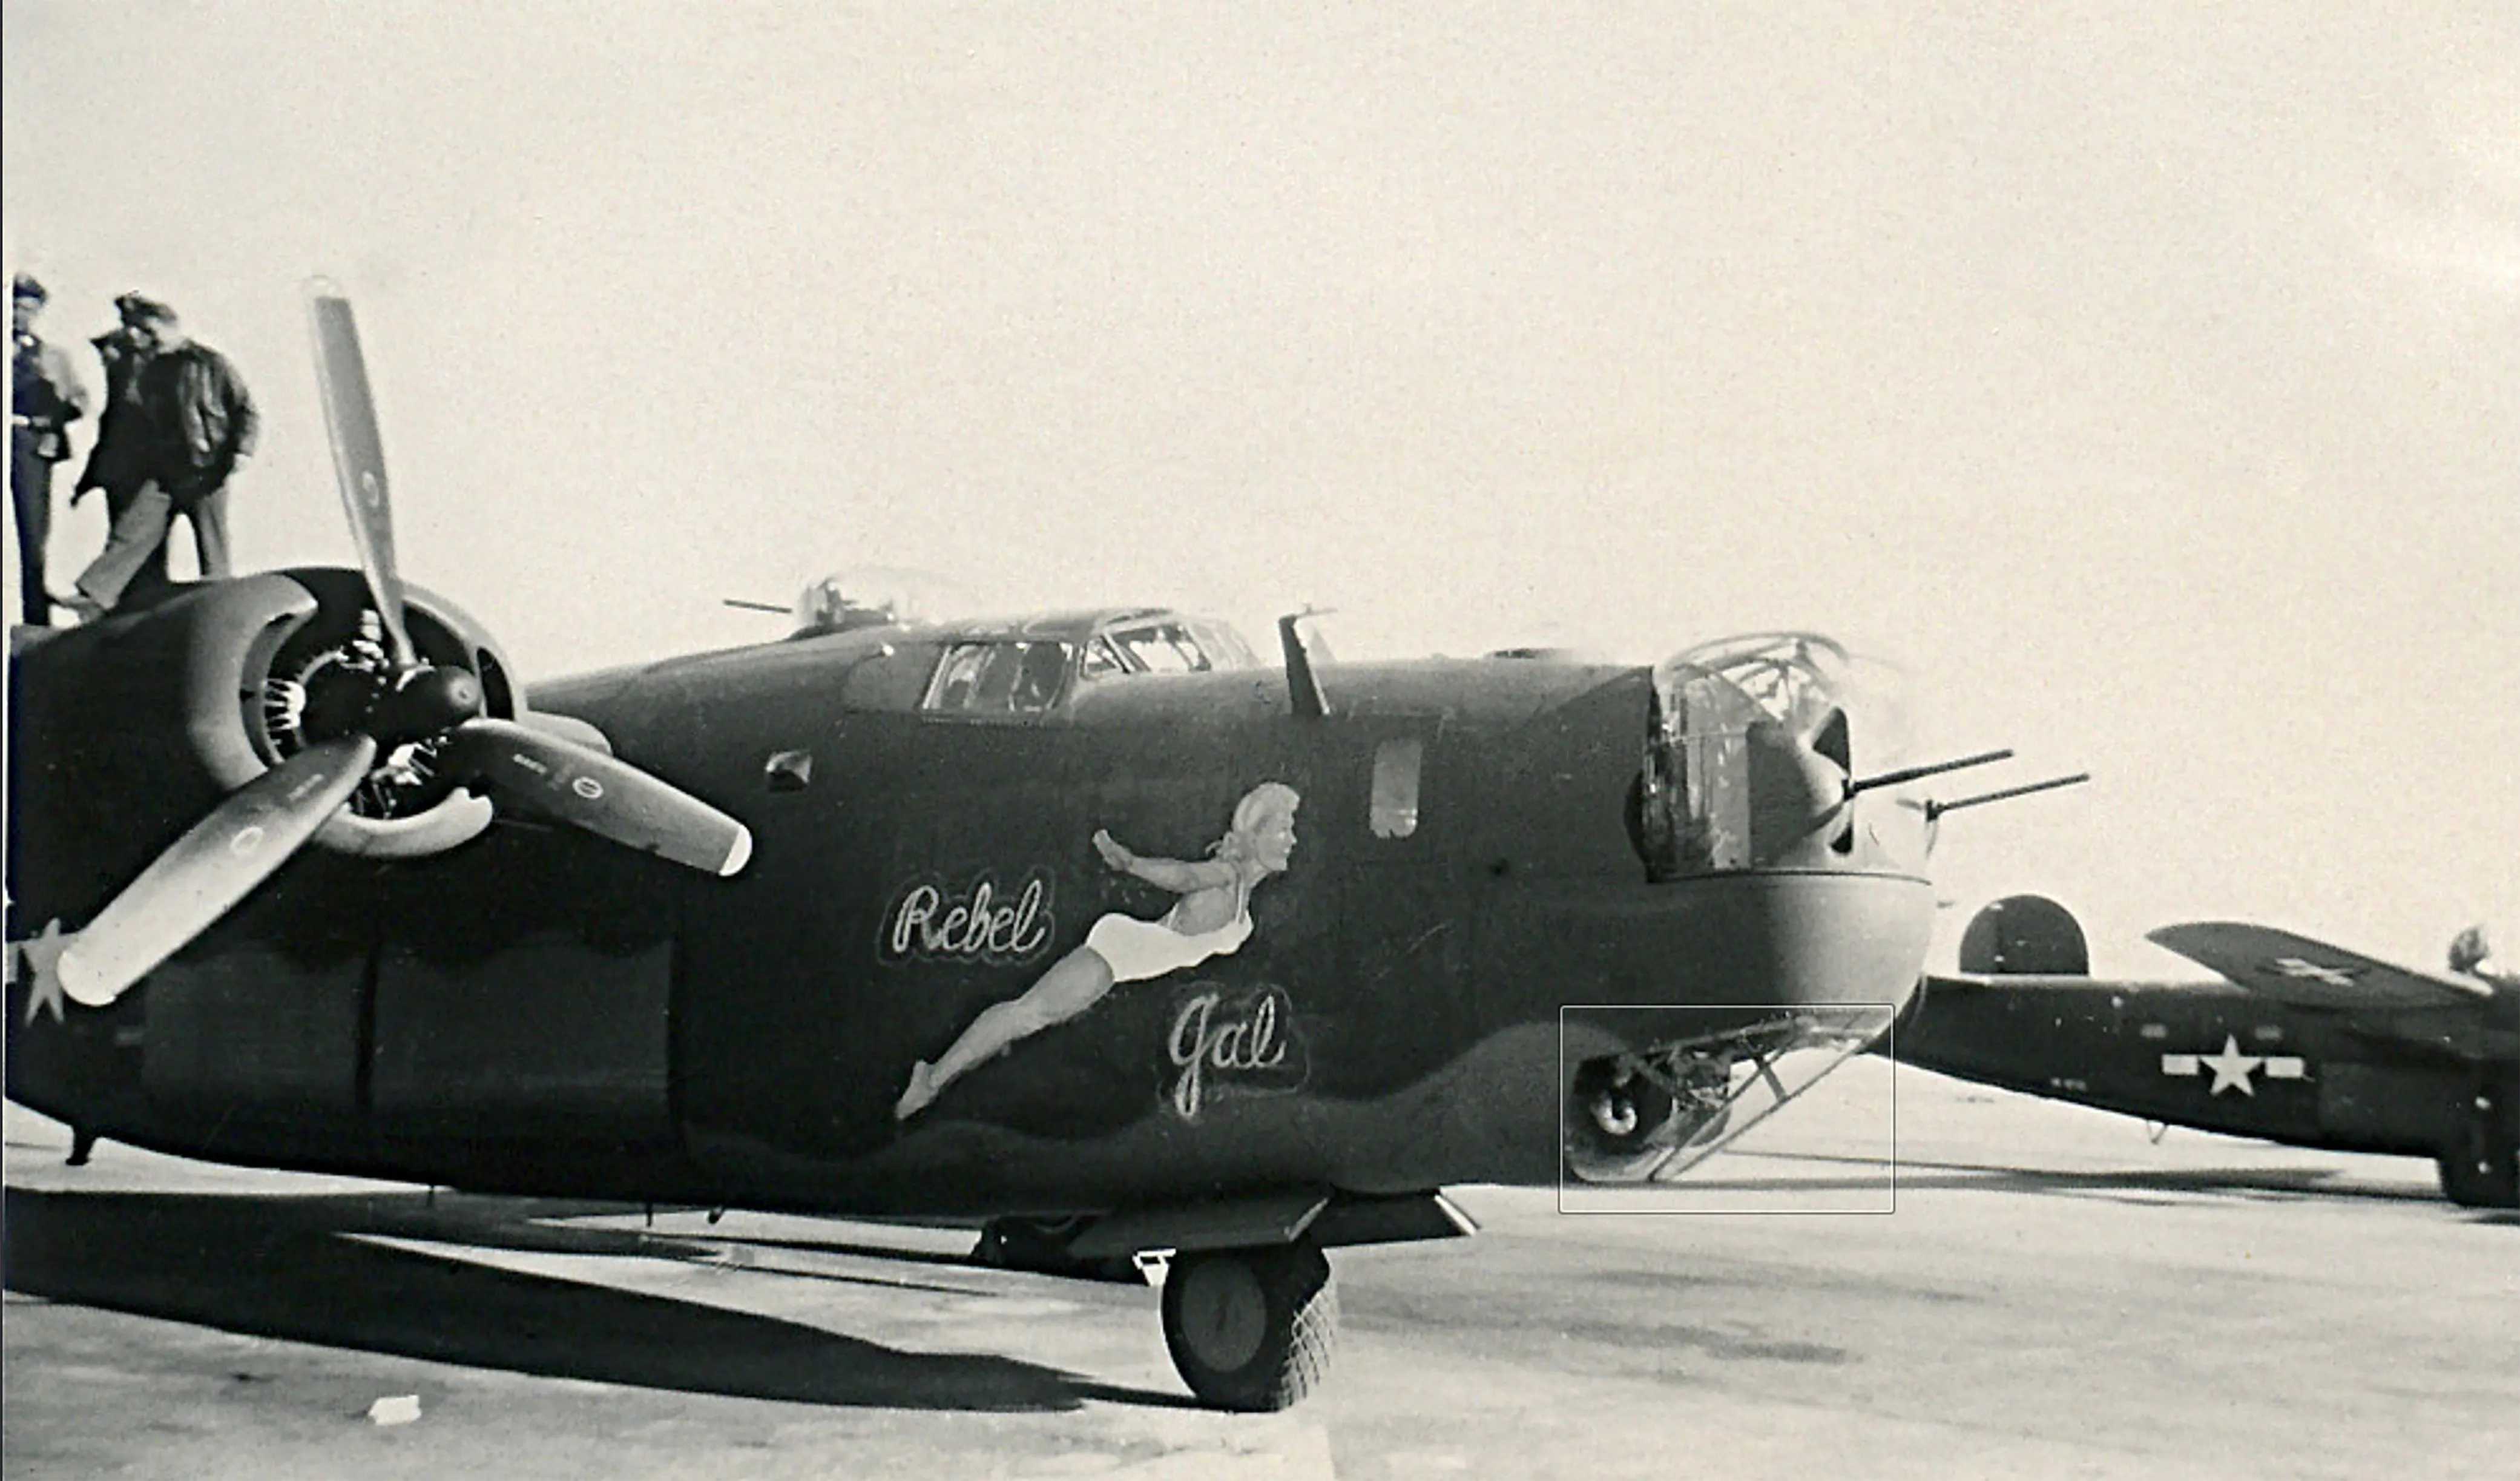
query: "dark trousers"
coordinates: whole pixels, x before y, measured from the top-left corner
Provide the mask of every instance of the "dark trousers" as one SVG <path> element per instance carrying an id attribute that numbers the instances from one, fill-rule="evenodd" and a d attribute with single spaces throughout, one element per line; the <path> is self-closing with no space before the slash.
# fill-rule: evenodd
<path id="1" fill-rule="evenodd" d="M 38 626 L 50 625 L 51 606 L 46 581 L 45 554 L 49 536 L 53 460 L 36 455 L 37 438 L 29 429 L 13 427 L 9 482 L 21 565 L 23 622 Z"/>
<path id="2" fill-rule="evenodd" d="M 180 514 L 191 522 L 202 579 L 218 579 L 232 574 L 233 566 L 226 515 L 226 487 L 210 489 L 180 506 L 154 478 L 131 490 L 117 508 L 110 496 L 109 508 L 112 520 L 105 551 L 81 572 L 76 584 L 83 595 L 111 609 L 136 590 L 166 583 L 166 544 L 174 517 Z"/>
<path id="3" fill-rule="evenodd" d="M 148 484 L 108 486 L 104 490 L 109 522 L 108 551 L 113 551 L 112 530 L 123 527 L 132 533 L 132 542 L 124 552 L 117 553 L 116 569 L 127 566 L 131 573 L 122 588 L 119 600 L 131 600 L 158 592 L 173 585 L 168 572 L 168 531 L 160 531 L 155 541 L 143 547 L 138 534 L 139 524 L 124 525 L 137 498 Z M 131 550 L 142 551 L 135 562 L 129 556 Z"/>

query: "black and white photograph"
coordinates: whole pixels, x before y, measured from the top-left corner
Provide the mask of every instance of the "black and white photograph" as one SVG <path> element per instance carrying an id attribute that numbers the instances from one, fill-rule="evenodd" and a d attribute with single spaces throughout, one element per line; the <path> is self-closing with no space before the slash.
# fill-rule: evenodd
<path id="1" fill-rule="evenodd" d="M 2520 1458 L 2520 14 L 2489 0 L 1336 4 L 486 0 L 0 0 L 0 250 L 12 279 L 5 841 L 6 1089 L 0 1477 L 20 1478 L 2509 1478 Z"/>

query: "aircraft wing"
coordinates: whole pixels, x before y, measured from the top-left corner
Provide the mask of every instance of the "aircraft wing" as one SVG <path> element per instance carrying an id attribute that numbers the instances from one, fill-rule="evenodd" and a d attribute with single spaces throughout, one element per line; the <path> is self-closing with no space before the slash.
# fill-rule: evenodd
<path id="1" fill-rule="evenodd" d="M 2243 922 L 2209 921 L 2173 924 L 2147 932 L 2147 939 L 2219 973 L 2244 989 L 2277 1002 L 2304 1008 L 2386 1011 L 2458 1007 L 2492 999 L 2495 989 L 2480 981 L 2395 965 L 2281 930 Z"/>

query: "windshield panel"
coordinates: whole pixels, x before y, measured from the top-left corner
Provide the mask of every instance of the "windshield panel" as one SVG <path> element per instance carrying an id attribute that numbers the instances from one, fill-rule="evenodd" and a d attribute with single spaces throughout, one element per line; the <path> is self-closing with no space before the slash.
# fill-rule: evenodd
<path id="1" fill-rule="evenodd" d="M 1136 672 L 1163 674 L 1206 671 L 1213 665 L 1183 626 L 1169 621 L 1116 630 L 1108 636 Z"/>

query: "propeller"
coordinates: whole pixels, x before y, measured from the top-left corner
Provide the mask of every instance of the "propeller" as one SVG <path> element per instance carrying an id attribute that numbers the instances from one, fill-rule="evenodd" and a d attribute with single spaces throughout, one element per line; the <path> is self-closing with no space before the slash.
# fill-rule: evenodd
<path id="1" fill-rule="evenodd" d="M 457 726 L 440 762 L 458 776 L 480 781 L 495 795 L 528 797 L 538 809 L 581 829 L 689 867 L 727 876 L 744 868 L 753 842 L 743 825 L 628 763 L 529 726 L 489 717 L 476 717 Z"/>
<path id="2" fill-rule="evenodd" d="M 328 280 L 318 278 L 307 285 L 309 320 L 328 431 L 344 511 L 397 667 L 407 672 L 420 664 L 405 619 L 403 594 L 396 566 L 389 493 L 379 424 L 351 306 Z"/>
<path id="3" fill-rule="evenodd" d="M 342 502 L 380 624 L 390 646 L 390 669 L 365 711 L 343 733 L 317 740 L 232 793 L 110 902 L 60 958 L 59 972 L 67 995 L 92 1008 L 108 1004 L 224 915 L 306 843 L 354 794 L 385 751 L 415 742 L 437 742 L 439 764 L 464 784 L 494 798 L 521 799 L 560 822 L 691 868 L 729 876 L 748 863 L 753 839 L 738 820 L 594 745 L 485 713 L 481 680 L 466 668 L 424 660 L 410 634 L 394 548 L 389 491 L 375 406 L 350 303 L 321 278 L 307 287 L 308 312 L 328 428 Z"/>
<path id="4" fill-rule="evenodd" d="M 297 850 L 363 782 L 380 749 L 374 738 L 356 734 L 312 745 L 235 791 L 155 861 L 100 913 L 59 959 L 58 975 L 67 996 L 86 1006 L 102 1007 L 225 914 Z"/>

